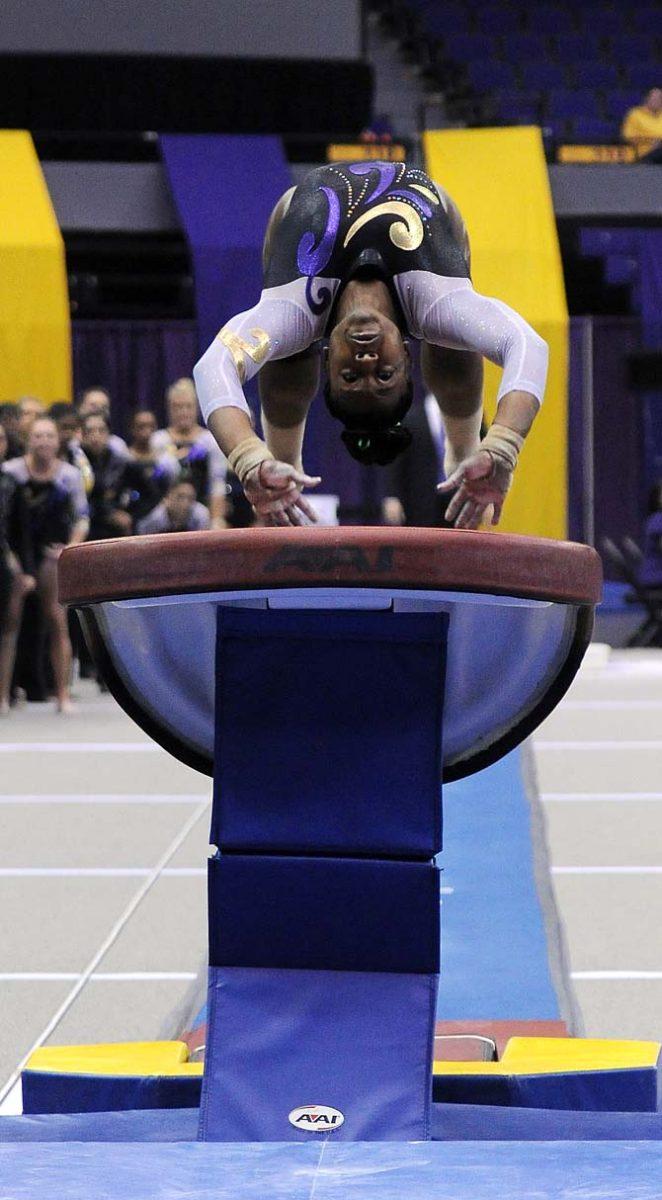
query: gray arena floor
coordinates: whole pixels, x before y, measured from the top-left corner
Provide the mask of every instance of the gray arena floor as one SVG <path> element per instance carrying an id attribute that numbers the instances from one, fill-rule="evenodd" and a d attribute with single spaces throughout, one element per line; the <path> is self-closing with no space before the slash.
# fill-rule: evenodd
<path id="1" fill-rule="evenodd" d="M 78 686 L 78 710 L 70 717 L 58 717 L 49 705 L 29 705 L 0 724 L 0 992 L 0 1093 L 6 1090 L 23 1058 L 37 1044 L 146 1039 L 172 1035 L 172 1013 L 181 1006 L 206 954 L 206 866 L 210 781 L 179 764 L 148 740 L 110 698 L 85 682 Z M 546 817 L 554 886 L 565 928 L 573 981 L 587 1036 L 659 1039 L 662 1032 L 662 651 L 609 651 L 595 646 L 567 698 L 533 740 L 538 784 Z M 19 1111 L 20 1091 L 13 1087 L 0 1110 Z"/>

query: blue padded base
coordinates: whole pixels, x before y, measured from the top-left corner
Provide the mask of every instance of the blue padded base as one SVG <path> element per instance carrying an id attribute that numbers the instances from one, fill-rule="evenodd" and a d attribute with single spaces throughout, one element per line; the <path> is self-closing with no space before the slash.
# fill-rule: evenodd
<path id="1" fill-rule="evenodd" d="M 209 963 L 214 966 L 279 968 L 310 970 L 437 974 L 439 970 L 439 869 L 423 863 L 335 858 L 248 856 L 232 854 L 213 858 L 208 863 Z"/>
<path id="2" fill-rule="evenodd" d="M 612 1200 L 659 1200 L 662 1175 L 662 1145 L 649 1142 L 478 1142 L 410 1144 L 340 1144 L 314 1135 L 306 1144 L 228 1145 L 189 1143 L 153 1145 L 85 1143 L 0 1145 L 0 1194 L 15 1200 L 39 1200 L 47 1191 L 64 1200 L 171 1200 L 176 1195 L 192 1200 L 261 1200 L 276 1196 L 294 1200 L 440 1200 L 556 1200 L 563 1196 L 603 1197 Z"/>
<path id="3" fill-rule="evenodd" d="M 94 1075 L 25 1070 L 22 1075 L 23 1109 L 25 1114 L 63 1113 L 121 1112 L 125 1110 L 174 1109 L 197 1106 L 200 1102 L 201 1080 L 200 1076 L 128 1076 Z"/>
<path id="4" fill-rule="evenodd" d="M 289 1113 L 303 1105 L 323 1105 L 339 1110 L 346 1120 L 333 1134 L 336 1141 L 428 1139 L 430 1135 L 431 1084 L 430 1075 L 437 976 L 359 972 L 274 970 L 212 967 L 209 971 L 209 1015 L 199 1134 L 202 1141 L 306 1141 L 310 1135 L 289 1123 Z"/>
<path id="5" fill-rule="evenodd" d="M 329 854 L 430 859 L 441 846 L 441 749 L 447 618 L 445 613 L 395 613 L 387 611 L 278 611 L 218 607 L 214 797 L 211 840 L 222 850 L 293 854 Z"/>
<path id="6" fill-rule="evenodd" d="M 432 1141 L 583 1141 L 646 1140 L 662 1142 L 662 1114 L 617 1112 L 602 1113 L 493 1107 L 485 1105 L 433 1105 L 431 1121 Z M 199 1112 L 197 1108 L 132 1110 L 122 1112 L 28 1115 L 0 1118 L 0 1142 L 188 1142 L 196 1140 Z"/>
<path id="7" fill-rule="evenodd" d="M 602 1112 L 629 1111 L 633 1113 L 656 1112 L 658 1108 L 658 1077 L 655 1068 L 564 1072 L 544 1074 L 502 1076 L 492 1075 L 471 1075 L 437 1076 L 433 1077 L 433 1098 L 437 1104 L 487 1105 L 556 1110 L 572 1110 Z"/>

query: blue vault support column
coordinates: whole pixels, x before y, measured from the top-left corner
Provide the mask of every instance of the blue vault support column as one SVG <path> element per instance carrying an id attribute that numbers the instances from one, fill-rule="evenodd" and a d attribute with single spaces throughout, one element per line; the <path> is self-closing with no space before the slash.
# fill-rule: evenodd
<path id="1" fill-rule="evenodd" d="M 220 853 L 209 864 L 209 981 L 207 1043 L 199 1133 L 202 1140 L 302 1140 L 321 1131 L 339 1140 L 416 1140 L 429 1138 L 432 1051 L 439 959 L 439 876 L 431 860 L 441 847 L 441 746 L 447 624 L 445 614 L 389 612 L 231 609 L 218 608 L 215 772 L 212 838 Z"/>

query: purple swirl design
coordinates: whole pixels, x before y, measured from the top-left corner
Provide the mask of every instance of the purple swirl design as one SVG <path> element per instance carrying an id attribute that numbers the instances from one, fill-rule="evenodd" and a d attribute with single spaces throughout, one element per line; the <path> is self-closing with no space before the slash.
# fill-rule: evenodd
<path id="1" fill-rule="evenodd" d="M 314 234 L 309 231 L 302 236 L 297 249 L 297 264 L 301 275 L 313 276 L 319 273 L 326 265 L 331 255 L 340 223 L 340 202 L 335 192 L 326 185 L 318 189 L 326 195 L 329 207 L 325 230 L 317 247 L 314 243 Z"/>
<path id="2" fill-rule="evenodd" d="M 392 163 L 370 162 L 350 165 L 349 171 L 356 176 L 366 176 L 372 171 L 377 171 L 379 175 L 379 181 L 374 191 L 365 199 L 364 203 L 371 203 L 388 191 L 394 181 L 397 170 L 397 165 Z"/>
<path id="3" fill-rule="evenodd" d="M 305 295 L 308 306 L 312 313 L 316 315 L 321 315 L 330 303 L 331 299 L 331 289 L 327 287 L 321 287 L 316 298 L 313 293 L 313 278 L 308 276 L 306 282 Z"/>
<path id="4" fill-rule="evenodd" d="M 429 204 L 425 201 L 421 195 L 407 189 L 394 189 L 389 194 L 389 198 L 395 196 L 404 198 L 415 204 L 429 219 L 432 216 L 433 210 Z"/>

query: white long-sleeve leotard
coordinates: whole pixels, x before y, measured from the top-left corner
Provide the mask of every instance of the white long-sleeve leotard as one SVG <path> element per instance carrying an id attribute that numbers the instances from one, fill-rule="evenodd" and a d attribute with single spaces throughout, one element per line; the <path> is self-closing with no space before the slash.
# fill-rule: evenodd
<path id="1" fill-rule="evenodd" d="M 530 393 L 541 403 L 544 393 L 548 355 L 546 343 L 519 314 L 501 301 L 476 293 L 469 279 L 436 275 L 425 271 L 410 271 L 393 279 L 410 335 L 437 345 L 476 351 L 504 369 L 498 398 L 515 389 Z M 306 301 L 307 280 L 302 277 L 288 284 L 264 290 L 256 306 L 231 319 L 194 367 L 194 378 L 205 421 L 215 409 L 230 406 L 249 412 L 242 385 L 254 376 L 266 360 L 286 358 L 303 350 L 323 336 L 326 314 L 314 315 Z M 316 280 L 336 293 L 341 281 Z"/>

